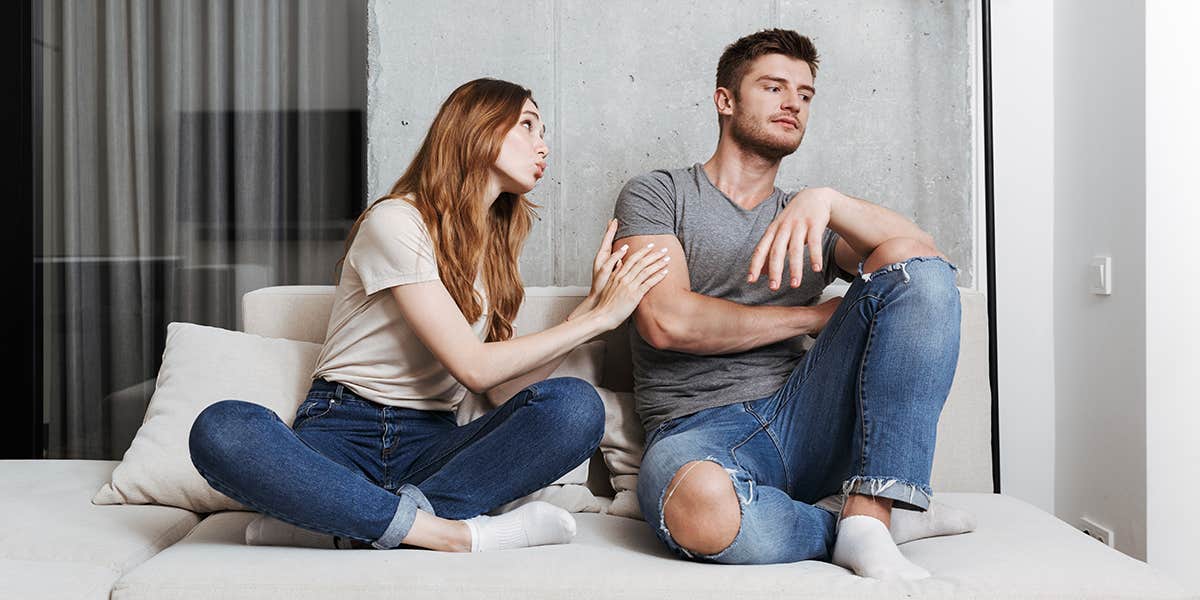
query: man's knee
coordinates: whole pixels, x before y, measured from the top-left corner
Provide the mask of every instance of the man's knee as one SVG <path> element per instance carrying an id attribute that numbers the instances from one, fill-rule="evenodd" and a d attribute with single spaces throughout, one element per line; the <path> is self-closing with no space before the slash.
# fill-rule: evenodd
<path id="1" fill-rule="evenodd" d="M 935 248 L 924 242 L 911 238 L 900 237 L 887 240 L 878 246 L 867 258 L 862 268 L 863 273 L 871 273 L 887 265 L 904 261 L 917 256 L 933 256 L 946 257 Z"/>
<path id="2" fill-rule="evenodd" d="M 739 500 L 729 475 L 721 465 L 711 461 L 694 461 L 686 464 L 677 471 L 664 495 L 663 518 L 668 531 L 675 543 L 693 553 L 708 555 L 716 554 L 729 547 L 739 532 L 741 524 Z"/>

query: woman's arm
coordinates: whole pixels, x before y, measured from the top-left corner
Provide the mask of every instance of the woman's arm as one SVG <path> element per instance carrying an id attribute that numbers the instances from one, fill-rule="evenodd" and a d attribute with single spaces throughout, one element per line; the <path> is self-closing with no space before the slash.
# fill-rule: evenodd
<path id="1" fill-rule="evenodd" d="M 402 315 L 422 342 L 458 381 L 474 393 L 483 393 L 498 385 L 531 372 L 567 354 L 570 350 L 601 333 L 614 328 L 627 318 L 647 291 L 663 279 L 666 262 L 660 252 L 650 253 L 648 248 L 631 255 L 621 268 L 614 272 L 594 304 L 576 318 L 537 333 L 505 341 L 485 343 L 479 340 L 440 281 L 431 281 L 397 286 L 389 289 Z M 612 255 L 607 262 L 609 269 L 624 256 L 624 252 Z"/>
<path id="2" fill-rule="evenodd" d="M 486 395 L 489 403 L 494 407 L 499 406 L 522 390 L 531 385 L 549 378 L 565 359 L 566 353 L 529 372 L 487 390 Z M 567 318 L 568 321 L 577 318 L 595 304 L 590 294 L 587 299 L 577 306 Z"/>

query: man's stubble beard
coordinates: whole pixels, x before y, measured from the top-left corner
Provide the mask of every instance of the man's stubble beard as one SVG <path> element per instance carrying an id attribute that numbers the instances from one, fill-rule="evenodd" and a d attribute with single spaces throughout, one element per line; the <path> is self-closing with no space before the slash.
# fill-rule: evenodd
<path id="1" fill-rule="evenodd" d="M 801 129 L 799 137 L 794 144 L 789 141 L 781 141 L 758 123 L 746 118 L 735 118 L 729 121 L 731 138 L 741 147 L 747 151 L 772 161 L 778 161 L 796 151 L 803 139 L 806 129 Z"/>

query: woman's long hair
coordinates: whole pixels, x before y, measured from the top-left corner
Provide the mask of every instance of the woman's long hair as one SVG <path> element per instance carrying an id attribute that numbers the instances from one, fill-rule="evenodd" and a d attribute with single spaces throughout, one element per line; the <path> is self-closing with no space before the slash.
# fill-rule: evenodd
<path id="1" fill-rule="evenodd" d="M 419 210 L 433 242 L 440 279 L 468 322 L 474 323 L 482 315 L 482 299 L 473 285 L 480 268 L 490 307 L 486 341 L 498 341 L 512 338 L 512 323 L 523 300 L 524 290 L 518 271 L 518 256 L 531 227 L 535 205 L 523 196 L 504 192 L 486 209 L 483 196 L 491 169 L 498 157 L 504 138 L 520 117 L 525 99 L 533 99 L 530 91 L 516 84 L 484 77 L 461 85 L 444 101 L 415 157 L 388 194 L 372 203 L 355 222 L 344 245 L 347 254 L 363 220 L 379 201 L 405 197 Z M 346 254 L 338 263 L 338 275 Z"/>

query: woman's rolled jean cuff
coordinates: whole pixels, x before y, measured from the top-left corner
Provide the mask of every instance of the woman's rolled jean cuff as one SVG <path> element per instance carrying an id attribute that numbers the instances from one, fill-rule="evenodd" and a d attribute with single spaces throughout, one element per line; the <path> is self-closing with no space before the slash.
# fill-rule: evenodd
<path id="1" fill-rule="evenodd" d="M 391 549 L 400 545 L 411 529 L 416 517 L 417 510 L 421 510 L 435 516 L 433 508 L 425 496 L 417 487 L 410 484 L 404 484 L 397 491 L 400 501 L 395 513 L 388 527 L 378 540 L 372 542 L 372 546 L 377 549 Z"/>
<path id="2" fill-rule="evenodd" d="M 857 494 L 871 496 L 877 498 L 887 498 L 893 500 L 893 508 L 921 511 L 927 510 L 932 496 L 932 491 L 929 486 L 910 482 L 894 478 L 865 476 L 856 476 L 844 482 L 842 490 L 843 499 L 850 494 Z"/>

